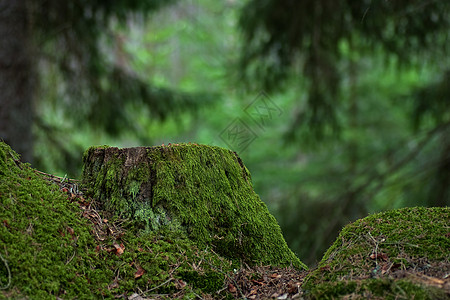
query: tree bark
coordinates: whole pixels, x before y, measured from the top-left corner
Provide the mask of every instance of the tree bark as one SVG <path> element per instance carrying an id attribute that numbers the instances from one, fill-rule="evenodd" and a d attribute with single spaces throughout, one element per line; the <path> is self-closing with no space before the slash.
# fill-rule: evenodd
<path id="1" fill-rule="evenodd" d="M 34 112 L 33 106 L 34 76 L 30 44 L 30 25 L 27 10 L 27 1 L 9 0 L 2 0 L 0 3 L 0 137 L 22 156 L 22 161 L 32 162 L 33 154 L 33 139 L 32 128 Z"/>

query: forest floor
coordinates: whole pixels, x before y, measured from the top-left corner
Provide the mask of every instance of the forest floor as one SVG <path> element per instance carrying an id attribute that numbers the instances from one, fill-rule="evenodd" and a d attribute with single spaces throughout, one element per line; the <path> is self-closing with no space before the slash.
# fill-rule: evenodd
<path id="1" fill-rule="evenodd" d="M 381 252 L 375 251 L 370 257 L 360 257 L 360 261 L 355 260 L 353 264 L 366 267 L 341 282 L 343 286 L 334 286 L 337 290 L 335 295 L 332 293 L 325 297 L 331 299 L 339 298 L 352 299 L 384 299 L 388 296 L 397 299 L 408 299 L 410 295 L 406 290 L 408 286 L 401 285 L 406 281 L 420 287 L 419 294 L 425 291 L 425 299 L 444 299 L 450 296 L 450 257 L 444 261 L 430 261 L 426 258 L 420 259 L 404 256 L 403 262 L 392 262 Z M 234 298 L 245 299 L 298 299 L 321 298 L 320 294 L 311 295 L 302 289 L 303 284 L 310 274 L 319 269 L 301 270 L 291 267 L 284 268 L 269 266 L 252 266 L 244 265 L 241 269 L 235 270 L 234 274 L 227 275 L 219 298 L 223 298 L 223 291 Z M 38 172 L 50 181 L 58 185 L 62 191 L 67 193 L 69 200 L 78 202 L 85 218 L 89 219 L 95 229 L 95 235 L 100 239 L 108 235 L 119 237 L 125 233 L 118 223 L 106 225 L 99 220 L 103 219 L 102 212 L 93 208 L 95 201 L 85 199 L 82 191 L 78 189 L 78 182 L 74 180 L 67 180 L 47 174 Z M 365 287 L 368 279 L 377 279 L 383 292 L 375 291 Z M 168 296 L 153 294 L 151 298 L 138 294 L 134 294 L 127 299 L 142 300 L 149 299 L 164 299 Z M 203 299 L 217 299 L 218 294 L 207 294 L 197 295 Z M 368 260 L 376 261 L 376 270 L 361 261 Z M 450 241 L 450 229 L 446 228 L 448 232 L 443 238 Z M 183 292 L 173 296 L 184 297 Z M 347 287 L 349 292 L 344 292 Z"/>
<path id="2" fill-rule="evenodd" d="M 155 230 L 148 230 L 135 220 L 115 217 L 102 208 L 101 203 L 80 189 L 78 181 L 42 173 L 20 162 L 18 155 L 5 144 L 0 142 L 0 299 L 97 299 L 102 298 L 135 300 L 160 299 L 351 299 L 450 299 L 450 207 L 407 207 L 373 214 L 346 225 L 316 267 L 308 270 L 300 268 L 291 262 L 291 266 L 282 268 L 252 260 L 247 265 L 240 257 L 233 259 L 215 252 L 217 249 L 208 244 L 202 246 L 188 237 L 185 230 L 168 226 Z M 271 255 L 277 256 L 276 239 L 270 239 L 268 248 Z"/>

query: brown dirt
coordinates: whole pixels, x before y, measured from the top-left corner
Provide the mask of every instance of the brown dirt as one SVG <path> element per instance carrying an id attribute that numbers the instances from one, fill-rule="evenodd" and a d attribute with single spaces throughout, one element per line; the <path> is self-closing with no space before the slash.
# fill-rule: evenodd
<path id="1" fill-rule="evenodd" d="M 300 298 L 303 293 L 300 287 L 309 271 L 300 271 L 291 267 L 287 268 L 280 268 L 268 266 L 258 266 L 252 267 L 246 266 L 235 273 L 233 277 L 227 279 L 226 283 L 228 291 L 236 298 L 249 299 L 268 299 L 272 298 L 277 299 L 289 299 Z"/>

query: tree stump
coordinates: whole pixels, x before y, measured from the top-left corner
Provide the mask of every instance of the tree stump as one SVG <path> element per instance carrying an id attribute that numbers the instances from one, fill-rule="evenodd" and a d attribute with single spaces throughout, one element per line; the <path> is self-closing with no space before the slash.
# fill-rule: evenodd
<path id="1" fill-rule="evenodd" d="M 119 217 L 132 218 L 146 230 L 155 231 L 163 227 L 185 232 L 187 236 L 199 245 L 212 247 L 216 252 L 226 257 L 251 264 L 292 265 L 299 267 L 305 267 L 288 247 L 282 235 L 280 227 L 253 189 L 249 172 L 236 153 L 219 147 L 193 144 L 177 144 L 166 146 L 127 148 L 121 149 L 113 147 L 92 147 L 85 152 L 83 159 L 84 166 L 82 180 L 88 194 L 99 201 L 103 209 Z"/>

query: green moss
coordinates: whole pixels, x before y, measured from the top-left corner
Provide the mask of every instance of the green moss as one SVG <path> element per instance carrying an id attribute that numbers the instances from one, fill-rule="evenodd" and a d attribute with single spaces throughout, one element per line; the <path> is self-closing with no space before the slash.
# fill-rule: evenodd
<path id="1" fill-rule="evenodd" d="M 354 281 L 343 281 L 319 283 L 311 290 L 306 295 L 307 298 L 320 299 L 341 299 L 345 297 L 353 299 L 429 299 L 445 299 L 446 295 L 445 291 L 432 287 L 419 285 L 407 280 L 395 280 L 387 278 L 383 278 L 381 279 L 370 279 Z"/>
<path id="2" fill-rule="evenodd" d="M 123 238 L 125 250 L 123 254 L 119 257 L 107 251 L 102 251 L 98 254 L 100 259 L 105 262 L 105 269 L 120 271 L 120 280 L 117 287 L 113 290 L 114 294 L 126 294 L 138 288 L 142 291 L 152 290 L 152 293 L 167 294 L 171 294 L 179 291 L 174 283 L 178 278 L 183 279 L 185 274 L 190 274 L 191 272 L 200 272 L 204 274 L 212 274 L 218 269 L 225 273 L 231 272 L 232 265 L 231 262 L 219 257 L 215 254 L 207 251 L 201 251 L 181 232 L 175 232 L 171 230 L 161 230 L 137 235 L 136 232 L 128 231 Z M 224 284 L 224 278 L 218 278 L 214 282 L 216 290 L 208 289 L 213 285 L 203 286 L 196 285 L 195 282 L 190 282 L 186 289 L 191 289 L 195 291 L 199 294 L 206 292 L 213 292 L 222 288 Z M 138 280 L 134 276 L 138 267 L 144 269 L 144 274 Z M 192 265 L 197 266 L 195 271 L 192 269 Z"/>
<path id="3" fill-rule="evenodd" d="M 386 290 L 393 295 L 403 289 L 408 297 L 420 292 L 426 295 L 435 295 L 435 290 L 404 280 L 399 282 L 383 277 L 383 266 L 396 266 L 405 270 L 416 261 L 424 259 L 431 263 L 440 261 L 449 262 L 450 256 L 450 241 L 447 236 L 450 223 L 450 208 L 430 208 L 416 207 L 414 208 L 406 208 L 375 214 L 350 224 L 343 229 L 333 245 L 326 252 L 317 269 L 309 274 L 303 287 L 314 295 L 338 295 L 342 296 L 354 293 L 362 295 L 368 291 L 376 295 Z M 361 281 L 359 279 L 373 277 L 373 279 Z M 409 287 L 406 291 L 403 287 Z M 346 286 L 344 291 L 342 285 Z"/>
<path id="4" fill-rule="evenodd" d="M 65 299 L 88 299 L 111 298 L 122 295 L 126 297 L 136 292 L 150 290 L 154 293 L 203 294 L 203 289 L 188 284 L 182 291 L 174 285 L 176 278 L 181 278 L 180 273 L 193 271 L 193 265 L 200 274 L 211 274 L 219 269 L 221 275 L 231 272 L 233 266 L 231 262 L 213 252 L 201 250 L 181 231 L 169 230 L 162 228 L 148 232 L 135 230 L 132 223 L 123 223 L 128 229 L 119 240 L 109 237 L 102 241 L 96 241 L 91 233 L 93 229 L 81 215 L 81 211 L 76 203 L 69 203 L 66 194 L 60 192 L 58 186 L 49 183 L 36 174 L 28 165 L 22 164 L 18 161 L 18 155 L 5 144 L 0 142 L 0 253 L 5 260 L 0 263 L 0 286 L 6 289 L 0 291 L 0 299 L 12 298 L 53 299 L 57 297 Z M 124 251 L 120 257 L 114 253 L 114 244 L 123 245 Z M 139 267 L 145 271 L 142 276 L 134 278 Z M 214 287 L 222 286 L 220 278 L 216 278 Z M 8 280 L 7 264 L 10 271 L 12 282 Z"/>
<path id="5" fill-rule="evenodd" d="M 78 208 L 67 201 L 67 197 L 54 186 L 41 179 L 28 165 L 19 163 L 17 155 L 5 144 L 0 141 L 0 252 L 6 261 L 11 272 L 11 279 L 10 290 L 17 294 L 33 295 L 37 298 L 46 298 L 50 295 L 57 295 L 64 293 L 69 297 L 74 297 L 78 295 L 93 296 L 86 282 L 86 277 L 91 277 L 94 271 L 86 267 L 84 259 L 91 253 L 90 249 L 94 249 L 94 241 L 85 222 L 77 216 Z M 2 265 L 0 269 L 0 281 L 2 286 L 6 285 L 6 275 Z"/>
<path id="6" fill-rule="evenodd" d="M 87 151 L 84 158 L 85 167 L 83 173 L 83 181 L 95 198 L 101 199 L 107 209 L 121 216 L 131 217 L 145 224 L 145 228 L 154 230 L 164 225 L 181 226 L 185 229 L 190 239 L 194 240 L 200 247 L 213 246 L 218 253 L 236 261 L 242 260 L 250 264 L 293 265 L 300 268 L 306 268 L 290 250 L 283 238 L 280 227 L 253 189 L 250 174 L 236 153 L 222 148 L 202 145 L 181 144 L 176 146 L 120 149 L 110 147 L 107 152 L 97 148 L 92 148 Z"/>
<path id="7" fill-rule="evenodd" d="M 316 299 L 333 299 L 337 298 L 342 295 L 347 295 L 352 293 L 356 288 L 356 282 L 346 282 L 342 281 L 322 284 L 324 283 L 318 283 L 312 291 L 307 295 Z"/>
<path id="8" fill-rule="evenodd" d="M 189 283 L 194 287 L 199 289 L 206 293 L 212 293 L 221 289 L 224 283 L 225 279 L 224 275 L 215 271 L 207 272 L 203 274 L 199 274 L 199 272 L 195 271 L 184 271 L 177 274 L 184 280 Z"/>
<path id="9" fill-rule="evenodd" d="M 163 147 L 146 148 L 144 152 L 147 163 L 131 164 L 125 173 L 121 173 L 126 159 L 118 154 L 90 167 L 97 172 L 85 172 L 94 187 L 90 191 L 95 194 L 96 188 L 107 190 L 109 194 L 97 193 L 104 201 L 104 208 L 115 209 L 117 204 L 120 209 L 119 215 L 134 217 L 137 221 L 119 220 L 125 229 L 119 240 L 111 236 L 101 241 L 93 239 L 93 226 L 83 217 L 77 203 L 71 203 L 58 187 L 45 181 L 27 165 L 19 162 L 19 156 L 5 144 L 0 142 L 0 253 L 4 259 L 0 264 L 0 288 L 0 299 L 20 298 L 41 299 L 90 299 L 128 297 L 138 291 L 150 291 L 141 295 L 148 298 L 152 294 L 176 295 L 187 299 L 199 297 L 211 298 L 221 291 L 220 297 L 227 298 L 224 281 L 239 264 L 237 257 L 245 261 L 263 263 L 288 261 L 289 255 L 281 257 L 285 244 L 278 227 L 252 188 L 248 171 L 234 153 L 221 148 L 201 146 Z M 408 277 L 401 279 L 382 276 L 383 264 L 406 270 L 416 268 L 416 261 L 448 263 L 450 258 L 450 241 L 448 237 L 450 222 L 450 208 L 406 208 L 369 216 L 346 226 L 324 256 L 317 269 L 309 274 L 303 287 L 306 298 L 325 299 L 349 298 L 358 299 L 446 299 L 445 291 Z M 114 244 L 120 244 L 124 251 L 122 255 L 115 255 Z M 126 188 L 119 191 L 113 180 L 119 180 Z M 85 154 L 100 150 L 104 148 L 90 148 Z M 267 256 L 260 255 L 262 251 L 275 252 Z M 379 259 L 370 258 L 374 254 L 381 254 Z M 136 276 L 138 270 L 143 270 L 142 276 Z M 153 189 L 147 190 L 148 179 Z"/>

